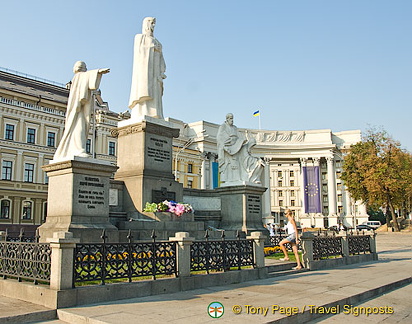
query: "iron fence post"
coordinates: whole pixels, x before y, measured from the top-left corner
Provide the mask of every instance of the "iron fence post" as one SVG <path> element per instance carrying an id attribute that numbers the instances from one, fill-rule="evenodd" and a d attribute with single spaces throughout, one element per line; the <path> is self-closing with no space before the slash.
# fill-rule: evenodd
<path id="1" fill-rule="evenodd" d="M 310 269 L 312 261 L 314 260 L 313 255 L 313 241 L 315 237 L 314 233 L 308 232 L 303 232 L 300 238 L 302 246 L 303 251 L 302 258 L 303 263 L 305 268 Z"/>
<path id="2" fill-rule="evenodd" d="M 191 262 L 191 245 L 195 239 L 193 237 L 189 237 L 189 232 L 177 232 L 174 237 L 170 237 L 168 241 L 177 242 L 176 250 L 177 256 L 176 254 L 177 270 L 178 276 L 183 277 L 190 276 Z"/>
<path id="3" fill-rule="evenodd" d="M 254 257 L 254 262 L 256 266 L 256 268 L 261 268 L 265 267 L 264 245 L 265 239 L 266 241 L 266 236 L 261 232 L 252 232 L 250 236 L 247 237 L 247 239 L 253 239 L 254 241 L 254 247 L 253 251 Z"/>
<path id="4" fill-rule="evenodd" d="M 50 285 L 50 289 L 59 290 L 72 289 L 74 284 L 74 249 L 80 240 L 73 238 L 73 233 L 69 232 L 55 232 L 52 238 L 48 239 L 52 251 L 51 256 Z"/>
<path id="5" fill-rule="evenodd" d="M 344 257 L 348 257 L 350 254 L 349 242 L 349 238 L 346 232 L 341 232 L 339 236 L 341 237 L 342 255 Z"/>

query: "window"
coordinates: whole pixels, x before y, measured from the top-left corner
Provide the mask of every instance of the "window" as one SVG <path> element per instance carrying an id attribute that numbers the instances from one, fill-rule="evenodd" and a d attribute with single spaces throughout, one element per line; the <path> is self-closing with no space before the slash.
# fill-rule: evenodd
<path id="1" fill-rule="evenodd" d="M 325 195 L 323 197 L 323 202 L 326 203 L 328 202 L 328 197 L 329 196 Z"/>
<path id="2" fill-rule="evenodd" d="M 336 178 L 339 179 L 341 178 L 341 171 L 337 171 L 336 174 Z"/>
<path id="3" fill-rule="evenodd" d="M 341 167 L 342 165 L 342 164 L 341 160 L 337 160 L 335 164 L 337 168 L 338 167 Z"/>
<path id="4" fill-rule="evenodd" d="M 8 140 L 14 140 L 14 130 L 15 126 L 11 124 L 6 124 L 5 135 L 5 139 Z"/>
<path id="5" fill-rule="evenodd" d="M 342 190 L 342 185 L 343 184 L 339 183 L 337 185 L 337 190 Z"/>
<path id="6" fill-rule="evenodd" d="M 283 200 L 279 200 L 279 206 L 283 206 Z"/>
<path id="7" fill-rule="evenodd" d="M 340 215 L 343 211 L 343 207 L 342 206 L 338 206 L 338 212 Z"/>
<path id="8" fill-rule="evenodd" d="M 290 192 L 290 196 L 293 197 L 295 196 L 295 190 L 291 190 Z"/>
<path id="9" fill-rule="evenodd" d="M 35 136 L 36 130 L 32 128 L 28 128 L 27 131 L 27 143 L 35 144 Z"/>
<path id="10" fill-rule="evenodd" d="M 24 201 L 23 204 L 23 208 L 22 219 L 31 219 L 32 217 L 32 202 L 30 201 Z"/>
<path id="11" fill-rule="evenodd" d="M 326 180 L 327 178 L 327 173 L 325 172 L 323 172 L 321 178 L 322 176 L 322 180 Z"/>
<path id="12" fill-rule="evenodd" d="M 291 200 L 291 206 L 295 206 L 295 200 Z"/>
<path id="13" fill-rule="evenodd" d="M 323 192 L 327 192 L 328 190 L 327 189 L 327 185 L 325 184 L 322 185 L 322 190 Z"/>
<path id="14" fill-rule="evenodd" d="M 24 176 L 24 182 L 33 182 L 34 170 L 34 164 L 29 163 L 25 163 Z"/>
<path id="15" fill-rule="evenodd" d="M 193 173 L 193 164 L 188 164 L 188 173 Z"/>
<path id="16" fill-rule="evenodd" d="M 89 153 L 90 155 L 91 149 L 91 139 L 87 139 L 86 144 L 86 153 Z"/>
<path id="17" fill-rule="evenodd" d="M 4 160 L 2 164 L 2 180 L 12 180 L 12 161 L 6 161 Z"/>
<path id="18" fill-rule="evenodd" d="M 193 188 L 193 181 L 192 180 L 188 180 L 187 183 L 187 188 Z"/>
<path id="19" fill-rule="evenodd" d="M 55 138 L 56 134 L 53 132 L 48 132 L 47 139 L 47 146 L 51 147 L 55 147 Z"/>
<path id="20" fill-rule="evenodd" d="M 290 171 L 289 173 L 290 177 L 294 177 L 294 171 Z"/>
<path id="21" fill-rule="evenodd" d="M 115 144 L 117 143 L 110 141 L 109 142 L 109 147 L 108 154 L 112 156 L 115 156 Z"/>
<path id="22" fill-rule="evenodd" d="M 283 197 L 283 192 L 281 189 L 278 193 L 279 198 L 280 197 Z"/>
<path id="23" fill-rule="evenodd" d="M 10 201 L 5 199 L 3 199 L 2 201 L 1 199 L 1 204 L 0 219 L 9 219 L 10 217 Z"/>
<path id="24" fill-rule="evenodd" d="M 282 180 L 279 180 L 278 183 L 278 187 L 282 187 Z"/>
<path id="25" fill-rule="evenodd" d="M 281 178 L 282 176 L 282 171 L 278 171 L 278 177 Z"/>
<path id="26" fill-rule="evenodd" d="M 290 186 L 293 186 L 291 187 L 295 186 L 295 181 L 294 180 L 290 180 Z"/>
<path id="27" fill-rule="evenodd" d="M 342 202 L 342 194 L 339 194 L 337 197 L 337 202 Z"/>

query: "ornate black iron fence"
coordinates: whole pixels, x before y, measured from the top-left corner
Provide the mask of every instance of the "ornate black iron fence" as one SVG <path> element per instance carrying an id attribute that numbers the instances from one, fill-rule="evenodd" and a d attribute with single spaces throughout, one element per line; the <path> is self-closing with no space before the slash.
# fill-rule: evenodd
<path id="1" fill-rule="evenodd" d="M 223 230 L 221 240 L 209 240 L 208 232 L 206 230 L 205 241 L 196 241 L 191 244 L 191 271 L 202 271 L 206 270 L 207 274 L 211 270 L 224 271 L 228 271 L 232 268 L 236 268 L 239 270 L 245 266 L 251 266 L 255 267 L 253 252 L 253 240 L 239 238 L 241 234 L 237 233 L 237 238 L 233 240 L 226 240 L 225 235 Z"/>
<path id="2" fill-rule="evenodd" d="M 270 244 L 272 246 L 279 246 L 279 243 L 289 235 L 285 233 L 282 234 L 281 232 L 274 236 L 270 236 L 270 240 L 269 238 Z M 291 245 L 288 243 L 286 244 L 285 245 L 286 249 L 292 251 Z M 298 250 L 302 250 L 302 247 L 300 242 L 298 245 Z"/>
<path id="3" fill-rule="evenodd" d="M 12 233 L 11 234 L 7 228 L 5 231 L 4 240 L 10 242 L 32 242 L 30 243 L 38 242 L 39 238 L 38 234 L 38 230 L 36 230 L 35 235 L 26 235 L 26 234 L 23 228 L 21 228 L 19 234 L 18 232 Z"/>
<path id="4" fill-rule="evenodd" d="M 342 238 L 334 235 L 332 236 L 326 236 L 322 237 L 320 236 L 314 237 L 313 242 L 313 260 L 319 260 L 325 258 L 343 256 L 342 243 Z"/>
<path id="5" fill-rule="evenodd" d="M 105 234 L 102 237 L 104 242 L 100 243 L 77 244 L 74 253 L 74 283 L 97 281 L 104 285 L 108 280 L 127 279 L 130 283 L 133 278 L 149 276 L 155 280 L 158 275 L 173 275 L 177 276 L 176 249 L 176 242 L 156 242 L 156 235 L 153 233 L 151 242 L 146 242 L 132 243 L 132 238 L 129 233 L 129 243 L 107 243 Z"/>
<path id="6" fill-rule="evenodd" d="M 17 278 L 20 282 L 22 279 L 31 280 L 36 284 L 40 281 L 43 282 L 50 282 L 51 254 L 50 244 L 46 243 L 40 243 L 14 242 L 2 241 L 0 244 L 0 274 L 4 279 L 10 277 Z"/>
<path id="7" fill-rule="evenodd" d="M 348 238 L 349 254 L 351 255 L 369 252 L 371 252 L 370 240 L 370 236 L 368 235 L 359 235 L 359 232 L 357 236 L 352 234 L 347 237 Z"/>

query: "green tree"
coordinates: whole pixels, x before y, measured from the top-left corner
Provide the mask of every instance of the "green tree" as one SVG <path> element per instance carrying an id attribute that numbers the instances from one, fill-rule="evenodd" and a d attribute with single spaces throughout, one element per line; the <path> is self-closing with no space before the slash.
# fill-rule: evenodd
<path id="1" fill-rule="evenodd" d="M 345 156 L 344 161 L 342 178 L 345 182 L 346 186 L 354 199 L 364 201 L 370 208 L 375 209 L 383 207 L 390 212 L 395 230 L 399 231 L 395 209 L 402 209 L 409 201 L 409 209 L 411 200 L 412 188 L 412 155 L 408 152 L 401 149 L 400 143 L 394 140 L 383 130 L 370 129 L 361 142 L 351 146 L 349 153 Z"/>

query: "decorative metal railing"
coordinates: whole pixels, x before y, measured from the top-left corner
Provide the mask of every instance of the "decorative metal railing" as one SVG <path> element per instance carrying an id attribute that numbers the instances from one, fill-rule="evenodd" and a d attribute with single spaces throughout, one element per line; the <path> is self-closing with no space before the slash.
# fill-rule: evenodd
<path id="1" fill-rule="evenodd" d="M 325 237 L 319 236 L 313 238 L 313 260 L 319 260 L 323 258 L 338 257 L 343 256 L 342 243 L 342 238 L 334 235 L 332 236 L 323 236 Z"/>
<path id="2" fill-rule="evenodd" d="M 228 271 L 232 268 L 237 268 L 239 271 L 242 267 L 249 266 L 255 267 L 253 252 L 253 240 L 245 239 L 240 238 L 240 232 L 237 233 L 237 238 L 233 240 L 226 240 L 224 232 L 223 230 L 221 240 L 209 240 L 209 234 L 206 230 L 205 241 L 196 241 L 191 244 L 191 271 L 206 271 L 208 274 L 210 270 L 224 271 Z"/>
<path id="3" fill-rule="evenodd" d="M 281 232 L 274 236 L 270 236 L 270 245 L 273 246 L 279 246 L 279 243 L 289 235 L 285 233 L 282 234 Z M 288 242 L 285 246 L 287 250 L 292 250 L 291 247 L 291 246 Z M 302 250 L 302 247 L 300 242 L 298 245 L 298 250 Z"/>
<path id="4" fill-rule="evenodd" d="M 155 280 L 158 275 L 173 275 L 177 276 L 176 249 L 176 242 L 156 242 L 156 236 L 153 232 L 151 242 L 146 242 L 132 243 L 132 238 L 129 232 L 129 243 L 107 243 L 105 234 L 102 235 L 103 243 L 89 243 L 77 244 L 74 253 L 74 284 L 82 282 L 98 281 L 103 285 L 109 281 L 119 279 L 127 279 L 130 283 L 133 278 L 149 276 Z"/>
<path id="5" fill-rule="evenodd" d="M 358 235 L 350 235 L 346 238 L 348 238 L 349 254 L 351 255 L 369 252 L 371 252 L 370 240 L 370 236 L 368 235 L 359 235 L 359 232 Z"/>
<path id="6" fill-rule="evenodd" d="M 36 232 L 34 236 L 27 236 L 23 228 L 21 228 L 19 233 L 18 235 L 10 233 L 9 232 L 7 228 L 5 231 L 4 240 L 10 242 L 19 242 L 34 243 L 39 241 L 38 229 Z"/>
<path id="7" fill-rule="evenodd" d="M 0 241 L 0 275 L 5 279 L 9 277 L 17 278 L 20 282 L 22 279 L 31 280 L 36 284 L 39 282 L 50 282 L 51 254 L 50 244 L 46 243 L 38 243 L 16 242 Z"/>

